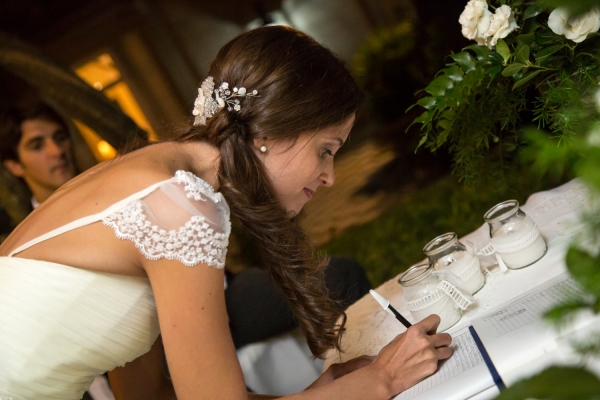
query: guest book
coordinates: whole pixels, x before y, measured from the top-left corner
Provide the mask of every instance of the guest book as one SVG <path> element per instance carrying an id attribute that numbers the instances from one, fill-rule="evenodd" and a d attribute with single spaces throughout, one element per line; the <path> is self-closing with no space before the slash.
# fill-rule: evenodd
<path id="1" fill-rule="evenodd" d="M 564 273 L 477 318 L 473 319 L 469 326 L 464 326 L 449 331 L 453 338 L 454 355 L 441 364 L 437 372 L 406 391 L 395 397 L 400 400 L 451 399 L 491 398 L 498 393 L 503 384 L 510 385 L 520 379 L 534 374 L 553 364 L 566 364 L 565 338 L 579 330 L 595 324 L 600 328 L 598 318 L 591 315 L 582 315 L 563 329 L 558 330 L 543 319 L 543 314 L 554 306 L 562 302 L 586 296 L 581 288 L 568 274 Z"/>

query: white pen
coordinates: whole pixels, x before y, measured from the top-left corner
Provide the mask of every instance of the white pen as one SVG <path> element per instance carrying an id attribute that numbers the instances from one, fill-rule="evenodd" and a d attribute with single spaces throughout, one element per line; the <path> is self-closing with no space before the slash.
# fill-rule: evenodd
<path id="1" fill-rule="evenodd" d="M 381 306 L 387 312 L 396 317 L 396 319 L 400 321 L 406 328 L 408 328 L 413 325 L 407 320 L 395 309 L 391 306 L 390 302 L 374 290 L 372 288 L 369 292 Z"/>

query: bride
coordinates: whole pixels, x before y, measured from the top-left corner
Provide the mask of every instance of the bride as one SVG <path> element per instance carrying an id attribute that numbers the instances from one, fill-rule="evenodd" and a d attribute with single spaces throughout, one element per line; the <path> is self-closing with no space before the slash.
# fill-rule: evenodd
<path id="1" fill-rule="evenodd" d="M 147 354 L 160 333 L 177 399 L 247 398 L 247 393 L 230 334 L 224 299 L 224 264 L 230 229 L 230 213 L 254 235 L 273 280 L 286 295 L 315 355 L 320 356 L 329 348 L 338 347 L 345 319 L 325 293 L 323 282 L 324 262 L 291 217 L 298 213 L 320 187 L 334 184 L 333 159 L 348 138 L 362 94 L 341 62 L 307 35 L 286 27 L 262 27 L 240 35 L 222 48 L 202 85 L 193 112 L 195 118 L 189 130 L 173 141 L 150 145 L 93 168 L 66 184 L 20 224 L 0 247 L 0 399 L 79 399 L 96 376 Z M 408 388 L 435 371 L 439 360 L 451 357 L 449 334 L 435 334 L 439 318 L 431 316 L 397 337 L 375 357 L 364 357 L 329 369 L 310 388 L 292 397 L 316 399 L 386 399 Z"/>

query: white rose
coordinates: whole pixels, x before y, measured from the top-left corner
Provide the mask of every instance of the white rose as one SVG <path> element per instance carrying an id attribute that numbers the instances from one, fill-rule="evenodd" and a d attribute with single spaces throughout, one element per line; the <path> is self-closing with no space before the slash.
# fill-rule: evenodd
<path id="1" fill-rule="evenodd" d="M 600 14 L 597 9 L 593 9 L 586 13 L 574 18 L 570 18 L 566 10 L 562 8 L 557 8 L 549 15 L 548 25 L 555 34 L 563 35 L 567 38 L 577 43 L 581 42 L 586 39 L 586 38 L 589 33 L 596 32 L 600 29 Z"/>
<path id="2" fill-rule="evenodd" d="M 485 44 L 487 36 L 484 36 L 490 25 L 492 17 L 492 13 L 488 10 L 488 6 L 485 0 L 470 0 L 459 18 L 459 22 L 462 26 L 461 32 L 466 38 L 477 41 L 477 43 L 481 45 Z"/>
<path id="3" fill-rule="evenodd" d="M 502 5 L 501 7 L 497 8 L 489 27 L 485 35 L 488 38 L 487 41 L 488 46 L 495 46 L 498 40 L 507 36 L 516 29 L 519 28 L 515 20 L 513 12 L 510 7 L 506 5 Z"/>

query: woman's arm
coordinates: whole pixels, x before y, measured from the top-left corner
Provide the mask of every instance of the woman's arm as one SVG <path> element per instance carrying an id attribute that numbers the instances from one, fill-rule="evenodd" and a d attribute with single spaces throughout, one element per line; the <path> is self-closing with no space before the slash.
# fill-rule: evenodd
<path id="1" fill-rule="evenodd" d="M 155 261 L 143 260 L 143 265 L 150 279 L 157 306 L 162 339 L 175 392 L 178 400 L 195 399 L 213 399 L 217 398 L 238 399 L 247 397 L 243 376 L 230 334 L 225 305 L 223 282 L 224 282 L 223 270 L 201 264 L 191 267 L 185 266 L 179 262 L 162 259 Z"/>
<path id="2" fill-rule="evenodd" d="M 229 331 L 224 301 L 222 271 L 203 265 L 190 268 L 173 261 L 162 260 L 149 263 L 146 268 L 152 284 L 159 312 L 162 336 L 176 393 L 178 399 L 247 398 L 261 398 L 253 394 L 246 393 L 244 381 Z M 289 397 L 295 399 L 386 399 L 409 388 L 437 370 L 439 360 L 450 357 L 452 350 L 448 347 L 451 341 L 449 334 L 435 334 L 440 318 L 433 315 L 410 328 L 383 348 L 377 357 L 364 357 L 339 365 L 333 365 L 312 385 L 304 391 Z M 138 370 L 133 375 L 140 383 L 140 373 L 162 378 L 162 354 L 151 356 L 159 347 L 155 345 L 150 353 L 130 364 L 137 364 Z M 129 400 L 141 397 L 117 397 L 118 400 Z M 154 386 L 150 385 L 141 384 L 145 390 Z M 124 393 L 119 385 L 117 393 Z M 141 361 L 145 357 L 154 361 Z M 129 389 L 139 384 L 129 384 Z M 117 371 L 112 371 L 111 382 L 114 375 Z"/>
<path id="3" fill-rule="evenodd" d="M 303 392 L 290 397 L 294 399 L 329 399 L 333 398 L 356 399 L 387 399 L 411 387 L 436 371 L 438 366 L 438 361 L 449 358 L 452 354 L 452 350 L 448 347 L 451 343 L 451 336 L 445 333 L 439 334 L 435 333 L 440 321 L 438 315 L 431 315 L 419 323 L 412 326 L 403 334 L 399 335 L 383 348 L 375 358 L 361 357 L 342 364 L 333 365 L 312 385 Z"/>
<path id="4" fill-rule="evenodd" d="M 175 392 L 171 383 L 166 377 L 164 373 L 163 364 L 164 352 L 160 336 L 149 352 L 122 367 L 119 367 L 108 373 L 111 386 L 114 396 L 116 400 L 176 400 Z"/>

